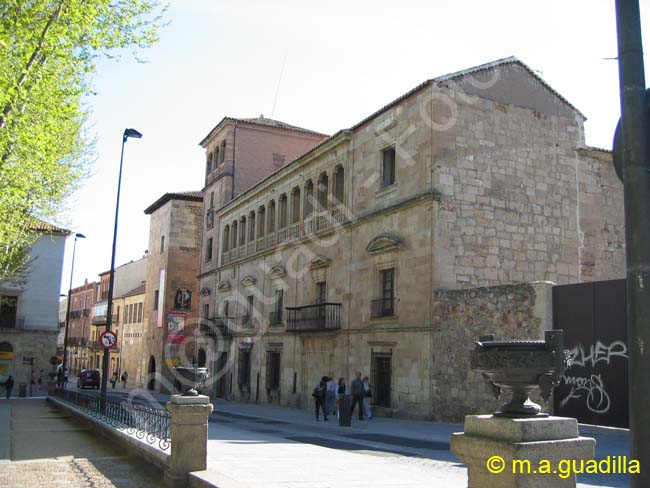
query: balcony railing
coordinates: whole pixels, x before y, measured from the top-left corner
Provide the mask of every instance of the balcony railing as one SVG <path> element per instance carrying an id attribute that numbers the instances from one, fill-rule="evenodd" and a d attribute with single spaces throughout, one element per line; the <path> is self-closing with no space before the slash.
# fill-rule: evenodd
<path id="1" fill-rule="evenodd" d="M 233 319 L 226 317 L 212 317 L 207 319 L 211 324 L 203 323 L 201 325 L 200 330 L 202 334 L 213 339 L 217 339 L 219 336 L 224 337 L 230 336 L 232 332 L 231 324 Z"/>
<path id="2" fill-rule="evenodd" d="M 335 330 L 340 329 L 340 317 L 341 303 L 323 303 L 319 304 L 299 307 L 287 308 L 287 325 L 286 330 L 289 332 L 303 332 L 314 331 Z"/>
<path id="3" fill-rule="evenodd" d="M 277 241 L 275 232 L 271 232 L 267 237 L 267 247 L 270 248 L 276 245 Z"/>
<path id="4" fill-rule="evenodd" d="M 394 316 L 394 310 L 395 298 L 388 298 L 386 299 L 377 299 L 371 301 L 371 318 L 390 317 Z"/>
<path id="5" fill-rule="evenodd" d="M 288 231 L 287 227 L 285 227 L 283 228 L 278 230 L 277 234 L 278 242 L 279 243 L 281 243 L 287 240 Z"/>
<path id="6" fill-rule="evenodd" d="M 87 346 L 88 342 L 88 338 L 71 337 L 69 338 L 68 339 L 68 346 L 83 347 Z"/>
<path id="7" fill-rule="evenodd" d="M 293 223 L 289 228 L 289 239 L 295 239 L 299 237 L 300 235 L 300 223 Z"/>
<path id="8" fill-rule="evenodd" d="M 279 311 L 275 310 L 277 311 L 270 312 L 269 315 L 269 325 L 271 326 L 275 326 L 282 325 L 283 323 L 283 314 L 281 310 Z"/>
<path id="9" fill-rule="evenodd" d="M 252 241 L 247 244 L 247 255 L 249 255 L 249 256 L 255 253 L 256 251 L 256 242 L 254 241 Z"/>
<path id="10" fill-rule="evenodd" d="M 262 237 L 257 239 L 257 243 L 256 247 L 257 251 L 261 251 L 265 249 L 266 247 L 266 238 L 264 237 Z"/>
<path id="11" fill-rule="evenodd" d="M 252 324 L 252 316 L 249 314 L 244 314 L 243 316 L 242 314 L 241 321 L 242 325 L 246 326 Z"/>
<path id="12" fill-rule="evenodd" d="M 83 312 L 83 316 L 85 317 L 89 317 L 90 315 L 90 311 L 91 313 L 90 309 L 84 309 Z"/>
<path id="13" fill-rule="evenodd" d="M 231 259 L 231 255 L 230 251 L 226 251 L 222 252 L 222 265 L 228 264 L 229 263 Z"/>

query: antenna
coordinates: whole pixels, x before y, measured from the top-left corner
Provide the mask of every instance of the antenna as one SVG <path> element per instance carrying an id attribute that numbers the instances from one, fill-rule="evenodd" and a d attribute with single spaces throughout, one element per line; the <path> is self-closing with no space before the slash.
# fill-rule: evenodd
<path id="1" fill-rule="evenodd" d="M 274 116 L 276 106 L 280 87 L 281 82 L 286 63 L 287 56 L 288 50 L 285 53 L 283 62 L 277 86 L 272 110 L 271 114 L 271 118 L 275 117 Z"/>

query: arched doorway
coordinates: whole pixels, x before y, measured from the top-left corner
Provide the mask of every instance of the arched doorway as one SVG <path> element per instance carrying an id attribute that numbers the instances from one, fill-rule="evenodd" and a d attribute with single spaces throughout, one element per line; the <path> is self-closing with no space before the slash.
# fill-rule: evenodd
<path id="1" fill-rule="evenodd" d="M 155 379 L 156 367 L 155 360 L 154 356 L 151 356 L 149 360 L 148 369 L 148 376 L 149 380 L 148 381 L 147 388 L 150 390 L 155 390 Z"/>
<path id="2" fill-rule="evenodd" d="M 8 342 L 0 342 L 0 382 L 4 382 L 9 375 L 13 375 L 13 346 Z"/>

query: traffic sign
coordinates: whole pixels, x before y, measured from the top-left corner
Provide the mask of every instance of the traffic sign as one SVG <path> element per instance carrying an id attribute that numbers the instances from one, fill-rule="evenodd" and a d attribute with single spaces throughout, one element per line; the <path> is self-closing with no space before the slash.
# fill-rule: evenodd
<path id="1" fill-rule="evenodd" d="M 117 337 L 113 331 L 104 331 L 100 336 L 99 340 L 100 344 L 104 349 L 108 349 L 115 348 L 117 344 Z"/>

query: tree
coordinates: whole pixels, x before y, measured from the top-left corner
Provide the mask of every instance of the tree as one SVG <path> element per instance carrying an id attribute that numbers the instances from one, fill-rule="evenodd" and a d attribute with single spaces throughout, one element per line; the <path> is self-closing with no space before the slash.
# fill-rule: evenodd
<path id="1" fill-rule="evenodd" d="M 65 198 L 73 191 L 86 173 L 92 156 L 92 141 L 84 129 L 87 112 L 83 98 L 92 93 L 89 77 L 95 70 L 95 62 L 99 56 L 117 57 L 126 49 L 137 50 L 151 46 L 156 40 L 165 8 L 156 0 L 4 0 L 0 5 L 0 283 L 13 279 L 24 269 L 28 251 L 36 235 L 30 231 L 30 218 L 33 214 L 48 219 L 59 211 Z"/>

